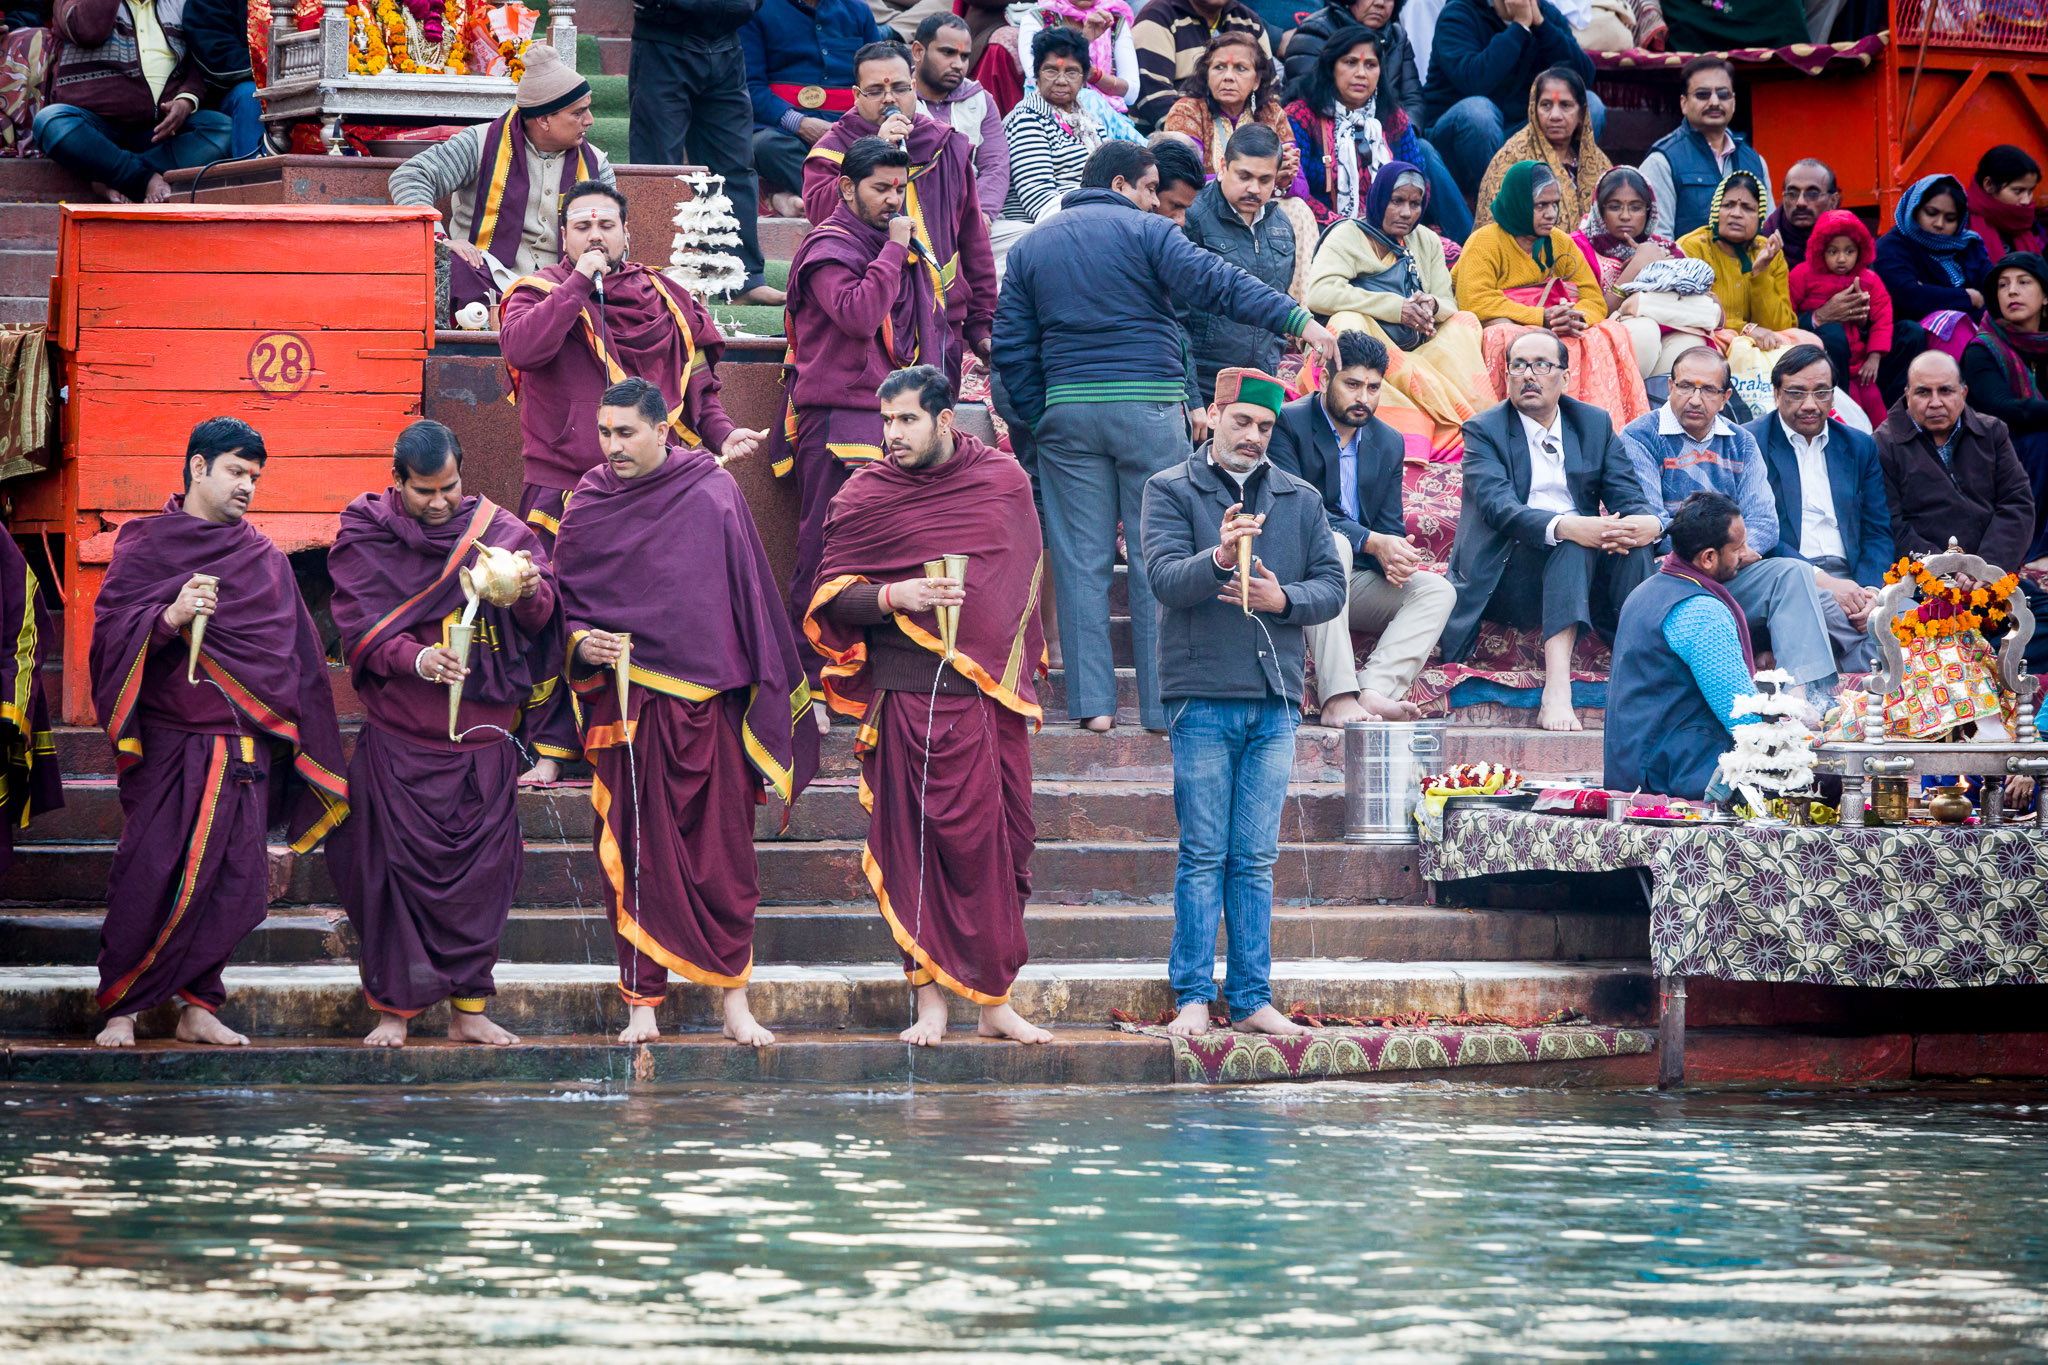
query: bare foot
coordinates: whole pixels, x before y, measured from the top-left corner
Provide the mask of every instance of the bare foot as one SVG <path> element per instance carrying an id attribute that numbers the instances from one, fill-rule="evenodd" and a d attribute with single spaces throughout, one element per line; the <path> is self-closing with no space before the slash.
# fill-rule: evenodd
<path id="1" fill-rule="evenodd" d="M 143 203 L 148 204 L 166 203 L 171 197 L 171 189 L 162 175 L 152 173 L 147 184 Z"/>
<path id="2" fill-rule="evenodd" d="M 806 214 L 801 195 L 784 191 L 775 191 L 769 195 L 770 204 L 778 216 L 793 218 L 804 218 Z"/>
<path id="3" fill-rule="evenodd" d="M 113 1048 L 132 1047 L 135 1042 L 134 1015 L 110 1017 L 95 1039 L 96 1045 L 103 1048 Z"/>
<path id="4" fill-rule="evenodd" d="M 450 1040 L 496 1046 L 516 1045 L 521 1041 L 519 1037 L 482 1014 L 455 1010 L 451 1006 L 451 1015 L 447 1035 Z"/>
<path id="5" fill-rule="evenodd" d="M 1365 722 L 1373 718 L 1373 713 L 1362 705 L 1357 694 L 1345 693 L 1324 701 L 1320 715 L 1320 723 L 1326 727 L 1340 728 L 1351 723 Z"/>
<path id="6" fill-rule="evenodd" d="M 100 182 L 92 182 L 91 187 L 94 192 L 107 202 L 117 204 L 129 204 L 134 202 L 130 197 L 120 191 Z"/>
<path id="7" fill-rule="evenodd" d="M 630 1009 L 628 1026 L 618 1035 L 618 1041 L 625 1044 L 645 1043 L 659 1037 L 654 1007 L 634 1004 Z"/>
<path id="8" fill-rule="evenodd" d="M 814 702 L 812 708 L 813 719 L 821 735 L 830 735 L 832 727 L 832 715 L 828 706 L 822 702 Z"/>
<path id="9" fill-rule="evenodd" d="M 1053 1036 L 1049 1031 L 1025 1021 L 1010 1005 L 1006 1004 L 981 1007 L 977 1033 L 983 1037 L 1006 1037 L 1022 1043 L 1031 1044 L 1049 1043 Z"/>
<path id="10" fill-rule="evenodd" d="M 737 295 L 733 300 L 734 304 L 768 306 L 780 306 L 786 304 L 786 292 L 764 283 Z"/>
<path id="11" fill-rule="evenodd" d="M 364 1046 L 379 1048 L 401 1048 L 406 1044 L 408 1033 L 408 1021 L 405 1017 L 378 1010 L 378 1022 L 364 1040 Z"/>
<path id="12" fill-rule="evenodd" d="M 1166 1026 L 1171 1036 L 1187 1037 L 1199 1036 L 1212 1030 L 1211 1001 L 1192 1001 L 1181 1007 L 1175 1019 Z"/>
<path id="13" fill-rule="evenodd" d="M 1114 727 L 1114 716 L 1098 716 L 1083 719 L 1080 724 L 1086 729 L 1097 734 L 1107 733 Z"/>
<path id="14" fill-rule="evenodd" d="M 1368 711 L 1380 719 L 1395 721 L 1406 721 L 1420 719 L 1422 712 L 1419 706 L 1409 701 L 1393 699 L 1372 689 L 1363 689 L 1359 695 L 1359 702 Z"/>
<path id="15" fill-rule="evenodd" d="M 935 984 L 927 984 L 916 988 L 917 1017 L 913 1025 L 899 1033 L 899 1040 L 915 1046 L 935 1046 L 942 1042 L 948 1026 L 948 1003 L 942 988 Z"/>
<path id="16" fill-rule="evenodd" d="M 1539 708 L 1538 722 L 1541 729 L 1551 731 L 1578 731 L 1584 729 L 1572 707 L 1568 682 L 1562 689 L 1554 689 L 1548 684 L 1544 687 Z"/>
<path id="17" fill-rule="evenodd" d="M 1297 1036 L 1309 1034 L 1311 1030 L 1288 1019 L 1269 1002 L 1244 1019 L 1234 1021 L 1231 1026 L 1233 1030 L 1246 1033 L 1258 1033 L 1280 1036 Z"/>
<path id="18" fill-rule="evenodd" d="M 182 1007 L 175 1034 L 180 1041 L 225 1046 L 247 1046 L 250 1041 L 247 1037 L 228 1028 L 211 1012 L 198 1006 L 187 1004 Z"/>
<path id="19" fill-rule="evenodd" d="M 559 762 L 553 758 L 542 757 L 518 779 L 518 786 L 528 786 L 554 783 L 559 780 L 561 770 Z"/>
<path id="20" fill-rule="evenodd" d="M 774 1043 L 774 1035 L 757 1021 L 750 1008 L 745 987 L 725 989 L 723 996 L 724 1035 L 741 1045 L 758 1047 Z"/>

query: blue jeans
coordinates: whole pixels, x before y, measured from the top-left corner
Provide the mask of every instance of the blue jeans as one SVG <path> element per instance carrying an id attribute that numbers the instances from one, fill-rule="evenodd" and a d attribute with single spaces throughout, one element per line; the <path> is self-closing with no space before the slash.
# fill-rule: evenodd
<path id="1" fill-rule="evenodd" d="M 1457 185 L 1468 196 L 1475 194 L 1493 155 L 1527 123 L 1525 115 L 1509 120 L 1491 98 L 1474 96 L 1458 100 L 1431 126 L 1428 135 Z M 1593 130 L 1596 140 L 1604 131 L 1606 108 L 1597 93 L 1587 92 Z M 1564 231 L 1575 231 L 1577 224 L 1559 224 Z"/>
<path id="2" fill-rule="evenodd" d="M 252 81 L 244 81 L 231 88 L 220 100 L 219 110 L 230 118 L 232 126 L 230 155 L 239 158 L 253 155 L 261 145 L 264 132 L 261 103 L 256 96 L 256 84 Z"/>
<path id="3" fill-rule="evenodd" d="M 118 123 L 80 107 L 58 104 L 45 106 L 35 117 L 33 131 L 38 145 L 50 159 L 86 180 L 111 187 L 139 202 L 144 198 L 150 176 L 176 168 L 197 166 L 228 157 L 232 133 L 231 118 L 225 113 L 203 109 L 190 114 L 178 134 L 160 143 L 152 143 L 152 123 Z"/>
<path id="4" fill-rule="evenodd" d="M 1270 1002 L 1270 928 L 1273 880 L 1280 822 L 1293 764 L 1299 710 L 1283 697 L 1260 700 L 1176 699 L 1168 702 L 1179 845 L 1175 887 L 1175 925 L 1169 960 L 1169 978 L 1178 1006 L 1215 999 L 1214 964 L 1219 917 L 1227 928 L 1224 998 L 1233 1019 L 1242 1019 Z"/>
<path id="5" fill-rule="evenodd" d="M 1443 239 L 1462 243 L 1473 232 L 1474 218 L 1472 210 L 1466 205 L 1464 195 L 1451 175 L 1441 155 L 1430 140 L 1418 138 L 1423 160 L 1422 168 L 1428 181 L 1429 210 L 1425 217 L 1434 219 L 1434 225 Z"/>

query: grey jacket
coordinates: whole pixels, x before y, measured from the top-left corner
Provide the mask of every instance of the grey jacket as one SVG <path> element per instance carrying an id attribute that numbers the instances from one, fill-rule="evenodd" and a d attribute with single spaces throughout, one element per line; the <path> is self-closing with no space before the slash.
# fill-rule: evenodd
<path id="1" fill-rule="evenodd" d="M 1297 246 L 1293 229 L 1277 202 L 1268 202 L 1255 225 L 1248 226 L 1224 197 L 1220 183 L 1212 180 L 1201 190 L 1187 211 L 1183 231 L 1191 242 L 1264 283 L 1278 293 L 1286 294 L 1294 278 Z M 1213 394 L 1216 375 L 1223 368 L 1242 365 L 1274 374 L 1285 351 L 1286 338 L 1265 328 L 1239 322 L 1212 309 L 1189 307 L 1183 315 L 1191 346 L 1196 391 L 1205 407 Z"/>
<path id="2" fill-rule="evenodd" d="M 1504 401 L 1464 423 L 1463 496 L 1458 527 L 1448 567 L 1457 602 L 1439 641 L 1445 661 L 1462 661 L 1477 640 L 1483 611 L 1495 591 L 1517 542 L 1541 548 L 1552 513 L 1527 506 L 1532 472 L 1525 431 L 1516 408 Z M 1566 396 L 1560 400 L 1567 486 L 1579 515 L 1598 515 L 1601 509 L 1622 517 L 1656 512 L 1606 411 Z"/>
<path id="3" fill-rule="evenodd" d="M 1277 577 L 1290 603 L 1285 614 L 1252 616 L 1216 597 L 1232 572 L 1215 565 L 1224 512 L 1241 498 L 1235 481 L 1210 463 L 1207 443 L 1186 461 L 1159 471 L 1146 484 L 1142 521 L 1142 548 L 1159 614 L 1158 673 L 1161 697 L 1254 700 L 1277 695 L 1299 705 L 1303 691 L 1305 627 L 1334 618 L 1347 602 L 1347 585 L 1318 489 L 1268 461 L 1254 472 L 1247 511 L 1267 517 L 1255 544 L 1258 560 Z"/>

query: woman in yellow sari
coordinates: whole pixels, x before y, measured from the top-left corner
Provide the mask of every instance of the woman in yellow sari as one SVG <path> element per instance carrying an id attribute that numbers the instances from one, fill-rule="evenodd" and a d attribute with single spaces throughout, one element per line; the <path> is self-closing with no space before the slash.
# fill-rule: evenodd
<path id="1" fill-rule="evenodd" d="M 1484 328 L 1482 347 L 1495 400 L 1506 396 L 1506 353 L 1515 338 L 1534 328 L 1547 328 L 1563 338 L 1571 366 L 1567 394 L 1609 411 L 1618 427 L 1651 410 L 1635 343 L 1626 327 L 1608 319 L 1605 298 L 1590 264 L 1558 224 L 1561 196 L 1556 179 L 1544 164 L 1525 160 L 1508 169 L 1490 206 L 1493 221 L 1473 232 L 1452 272 L 1459 307 L 1476 315 Z"/>
<path id="2" fill-rule="evenodd" d="M 1383 165 L 1373 177 L 1362 219 L 1340 219 L 1327 230 L 1310 266 L 1305 301 L 1313 313 L 1328 314 L 1330 331 L 1362 330 L 1386 343 L 1391 358 L 1379 416 L 1405 433 L 1422 437 L 1433 451 L 1459 446 L 1461 424 L 1494 402 L 1481 349 L 1479 319 L 1458 309 L 1441 239 L 1420 223 L 1428 202 L 1426 173 L 1410 163 L 1395 161 Z"/>

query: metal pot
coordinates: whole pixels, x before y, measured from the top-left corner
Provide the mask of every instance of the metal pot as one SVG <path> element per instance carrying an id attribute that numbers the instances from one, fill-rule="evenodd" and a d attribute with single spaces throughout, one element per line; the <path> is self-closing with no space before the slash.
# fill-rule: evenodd
<path id="1" fill-rule="evenodd" d="M 1974 812 L 1974 805 L 1962 786 L 1950 785 L 1934 789 L 1927 799 L 1927 811 L 1933 819 L 1944 824 L 1963 824 Z"/>
<path id="2" fill-rule="evenodd" d="M 1406 722 L 1357 722 L 1345 726 L 1343 743 L 1346 804 L 1344 841 L 1348 844 L 1414 844 L 1420 839 L 1414 814 L 1420 799 L 1421 779 L 1440 765 L 1449 724 L 1447 720 Z"/>

